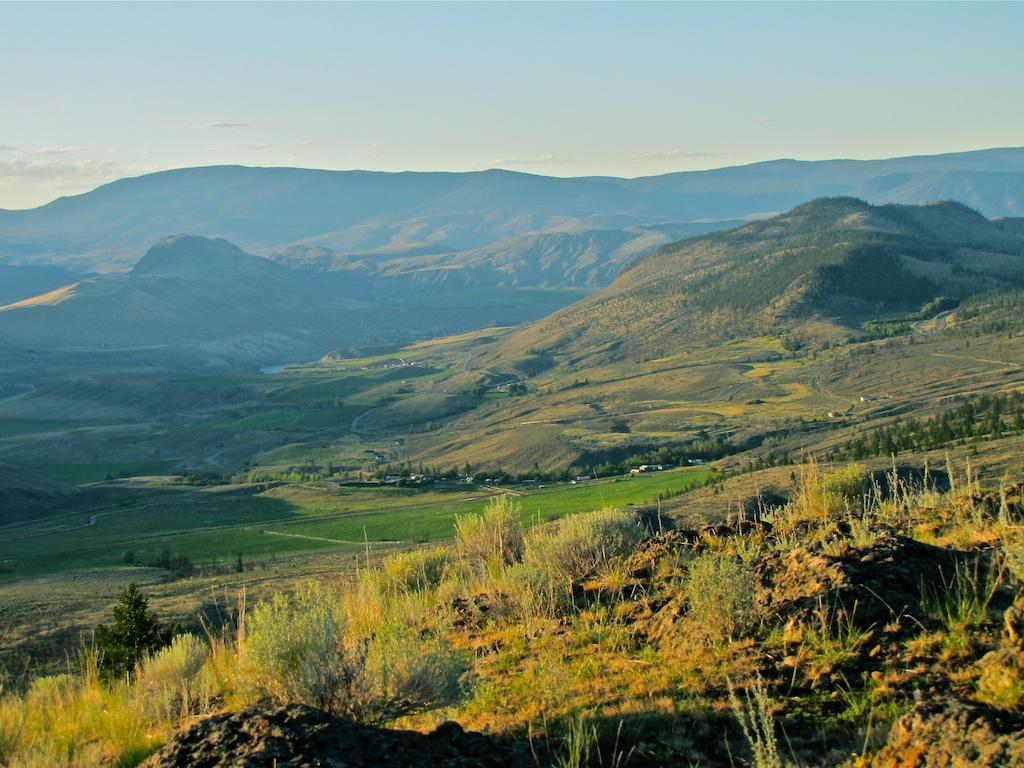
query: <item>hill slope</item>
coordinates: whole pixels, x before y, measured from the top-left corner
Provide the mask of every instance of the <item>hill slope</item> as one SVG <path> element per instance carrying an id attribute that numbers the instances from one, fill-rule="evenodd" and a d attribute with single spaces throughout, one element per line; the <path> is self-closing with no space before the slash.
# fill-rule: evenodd
<path id="1" fill-rule="evenodd" d="M 318 319 L 326 315 L 355 321 L 355 314 L 366 305 L 351 299 L 335 299 L 325 290 L 285 268 L 268 261 L 249 256 L 227 242 L 196 237 L 172 237 L 155 244 L 130 273 L 99 276 L 0 309 L 0 346 L 19 348 L 133 349 L 156 346 L 205 347 L 208 352 L 234 357 L 254 348 L 308 349 Z"/>
<path id="2" fill-rule="evenodd" d="M 82 276 L 54 266 L 13 266 L 0 264 L 0 306 L 15 302 L 54 290 L 82 279 Z"/>
<path id="3" fill-rule="evenodd" d="M 571 357 L 576 364 L 656 357 L 740 333 L 778 333 L 794 323 L 814 318 L 852 327 L 866 319 L 914 310 L 939 297 L 959 297 L 990 289 L 1020 285 L 1024 279 L 1024 241 L 1011 226 L 1002 226 L 957 203 L 937 203 L 919 207 L 891 205 L 877 207 L 853 198 L 830 198 L 804 204 L 783 215 L 726 232 L 694 238 L 661 249 L 633 263 L 610 287 L 513 335 L 505 344 L 504 354 L 517 358 L 532 348 Z"/>
<path id="4" fill-rule="evenodd" d="M 0 463 L 0 527 L 46 514 L 53 514 L 70 508 L 76 497 L 86 493 L 75 487 L 62 484 L 6 464 Z"/>
<path id="5" fill-rule="evenodd" d="M 410 253 L 364 254 L 348 257 L 321 246 L 291 246 L 275 256 L 275 260 L 288 265 L 319 272 L 351 272 L 386 281 L 398 280 L 417 285 L 442 286 L 574 287 L 597 288 L 609 284 L 622 267 L 638 256 L 673 241 L 738 225 L 740 220 L 686 224 L 639 225 L 623 229 L 572 229 L 516 235 L 479 248 L 453 253 Z"/>

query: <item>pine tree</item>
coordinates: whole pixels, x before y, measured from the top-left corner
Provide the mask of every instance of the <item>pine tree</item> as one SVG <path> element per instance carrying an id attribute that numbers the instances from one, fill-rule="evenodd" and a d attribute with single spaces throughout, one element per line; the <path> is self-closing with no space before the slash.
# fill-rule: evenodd
<path id="1" fill-rule="evenodd" d="M 130 673 L 143 657 L 166 644 L 165 635 L 155 614 L 150 610 L 148 601 L 132 581 L 123 591 L 113 609 L 113 626 L 99 625 L 96 630 L 96 646 L 101 667 L 106 673 L 117 674 Z"/>

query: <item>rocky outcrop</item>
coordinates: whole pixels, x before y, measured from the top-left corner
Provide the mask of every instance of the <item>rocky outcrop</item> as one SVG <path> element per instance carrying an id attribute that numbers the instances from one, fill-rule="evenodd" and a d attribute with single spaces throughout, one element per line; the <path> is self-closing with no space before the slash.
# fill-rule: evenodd
<path id="1" fill-rule="evenodd" d="M 783 616 L 788 613 L 812 610 L 823 600 L 831 607 L 843 611 L 858 625 L 863 627 L 880 626 L 903 614 L 920 617 L 921 584 L 935 584 L 952 577 L 965 554 L 933 546 L 891 533 L 884 533 L 869 546 L 857 548 L 847 546 L 835 555 L 802 547 L 771 553 L 760 559 L 755 569 L 755 602 L 766 615 Z"/>
<path id="2" fill-rule="evenodd" d="M 1024 718 L 980 704 L 956 699 L 918 704 L 892 726 L 886 744 L 871 763 L 872 768 L 1002 768 L 1024 766 Z"/>
<path id="3" fill-rule="evenodd" d="M 293 705 L 284 708 L 268 709 L 260 708 L 207 718 L 175 736 L 167 745 L 143 764 L 144 768 L 408 768 L 515 768 L 535 765 L 525 745 L 497 740 L 479 733 L 467 732 L 455 723 L 445 723 L 429 734 L 372 727 L 337 718 L 321 710 L 301 705 Z"/>

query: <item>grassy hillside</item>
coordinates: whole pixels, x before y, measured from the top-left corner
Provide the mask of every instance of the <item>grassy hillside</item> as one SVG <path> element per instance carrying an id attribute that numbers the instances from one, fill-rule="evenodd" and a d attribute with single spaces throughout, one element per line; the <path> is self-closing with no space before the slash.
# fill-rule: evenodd
<path id="1" fill-rule="evenodd" d="M 979 742 L 1004 765 L 1021 749 L 1021 488 L 1011 482 L 1024 455 L 1024 240 L 1015 220 L 990 221 L 962 205 L 882 206 L 839 197 L 803 205 L 782 216 L 664 247 L 636 260 L 611 286 L 527 328 L 499 325 L 456 335 L 354 349 L 343 342 L 322 359 L 266 372 L 204 368 L 187 352 L 210 327 L 230 347 L 246 332 L 229 303 L 242 300 L 271 315 L 265 325 L 307 322 L 284 348 L 297 355 L 303 338 L 332 341 L 320 324 L 349 323 L 353 306 L 324 275 L 254 258 L 223 242 L 180 238 L 150 252 L 130 274 L 97 278 L 0 312 L 54 312 L 78 347 L 0 351 L 0 362 L 19 373 L 0 382 L 0 589 L 1 667 L 15 692 L 0 701 L 0 762 L 19 764 L 134 764 L 196 716 L 268 701 L 317 703 L 378 722 L 405 714 L 402 724 L 428 729 L 445 717 L 511 740 L 553 766 L 625 759 L 656 767 L 686 759 L 762 767 L 784 763 L 890 767 L 969 753 Z M 80 647 L 128 579 L 144 584 L 167 622 L 215 628 L 211 640 L 187 639 L 140 665 L 133 682 L 100 676 L 88 655 L 80 674 L 31 682 L 37 671 L 67 668 L 67 650 Z M 315 661 L 331 671 L 349 652 L 366 661 L 343 702 L 291 684 L 286 666 L 258 667 L 294 640 L 337 638 Z M 111 339 L 156 321 L 161 345 L 130 350 L 79 340 L 69 319 L 104 318 Z M 967 716 L 993 725 L 980 741 L 962 742 L 948 723 Z M 238 590 L 253 600 L 281 593 L 237 624 L 225 617 L 247 607 Z M 500 312 L 502 293 L 464 299 Z M 676 468 L 632 477 L 638 463 L 665 463 Z M 180 740 L 154 766 L 183 760 Z M 82 701 L 99 702 L 97 718 L 78 718 Z M 416 696 L 391 695 L 407 679 Z"/>
<path id="2" fill-rule="evenodd" d="M 638 260 L 605 290 L 513 335 L 503 346 L 503 355 L 515 358 L 534 348 L 577 365 L 661 357 L 689 348 L 744 335 L 784 332 L 790 326 L 815 319 L 856 330 L 865 319 L 912 311 L 941 296 L 960 297 L 987 290 L 1019 286 L 1024 278 L 1024 239 L 955 202 L 916 207 L 874 206 L 852 198 L 829 198 L 804 204 L 781 216 L 722 233 L 706 235 L 663 248 Z"/>
<path id="3" fill-rule="evenodd" d="M 60 483 L 43 476 L 4 464 L 0 464 L 0 527 L 5 527 L 10 524 L 51 514 L 57 509 L 71 508 L 84 501 L 88 494 L 73 486 Z"/>

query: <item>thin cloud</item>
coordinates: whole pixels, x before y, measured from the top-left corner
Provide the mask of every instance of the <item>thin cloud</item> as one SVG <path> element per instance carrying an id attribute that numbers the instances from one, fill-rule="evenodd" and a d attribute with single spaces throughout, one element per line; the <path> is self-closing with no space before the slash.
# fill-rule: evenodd
<path id="1" fill-rule="evenodd" d="M 222 121 L 218 122 L 208 122 L 204 124 L 206 128 L 221 129 L 240 129 L 249 128 L 250 124 L 242 122 L 231 122 Z"/>
<path id="2" fill-rule="evenodd" d="M 277 148 L 277 145 L 270 143 L 233 143 L 231 144 L 207 147 L 204 151 L 211 152 L 220 152 L 240 149 L 257 151 L 268 150 Z"/>
<path id="3" fill-rule="evenodd" d="M 18 157 L 8 160 L 0 161 L 0 178 L 15 179 L 53 179 L 59 182 L 70 183 L 110 177 L 117 174 L 118 165 L 111 161 L 82 160 L 78 161 L 61 161 L 39 160 L 26 157 Z"/>
<path id="4" fill-rule="evenodd" d="M 55 156 L 71 154 L 82 151 L 82 147 L 46 147 L 30 151 L 26 154 L 38 156 Z"/>
<path id="5" fill-rule="evenodd" d="M 558 157 L 551 155 L 544 155 L 535 158 L 513 159 L 500 159 L 494 161 L 494 165 L 499 166 L 513 165 L 520 166 L 555 164 L 569 164 L 579 162 L 573 158 Z"/>
<path id="6" fill-rule="evenodd" d="M 16 147 L 8 145 L 0 145 L 0 152 L 11 152 L 18 151 Z"/>
<path id="7" fill-rule="evenodd" d="M 728 157 L 735 156 L 734 153 L 727 153 L 674 149 L 665 151 L 638 154 L 634 155 L 634 159 L 652 160 L 675 159 L 693 159 L 723 157 Z"/>

